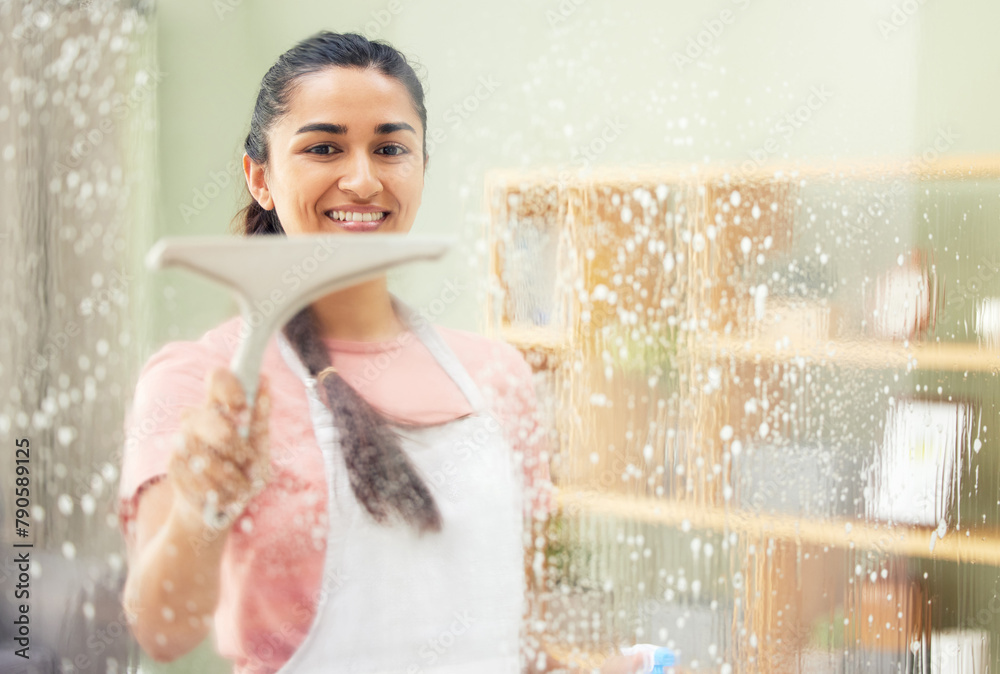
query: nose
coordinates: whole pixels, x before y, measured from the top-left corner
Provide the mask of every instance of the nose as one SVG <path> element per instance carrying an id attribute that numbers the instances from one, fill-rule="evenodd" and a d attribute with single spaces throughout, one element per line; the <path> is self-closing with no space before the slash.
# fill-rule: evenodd
<path id="1" fill-rule="evenodd" d="M 352 193 L 361 199 L 367 200 L 382 192 L 382 184 L 377 174 L 377 170 L 367 152 L 357 152 L 346 165 L 344 173 L 338 181 L 338 186 L 341 190 Z"/>

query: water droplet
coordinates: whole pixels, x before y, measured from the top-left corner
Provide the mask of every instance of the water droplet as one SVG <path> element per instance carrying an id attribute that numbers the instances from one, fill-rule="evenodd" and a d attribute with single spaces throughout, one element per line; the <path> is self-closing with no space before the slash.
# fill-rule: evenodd
<path id="1" fill-rule="evenodd" d="M 67 494 L 61 494 L 57 500 L 57 506 L 60 512 L 65 516 L 69 516 L 73 513 L 74 505 L 72 498 Z"/>
<path id="2" fill-rule="evenodd" d="M 84 494 L 80 499 L 80 506 L 82 511 L 88 516 L 93 514 L 96 508 L 96 502 L 93 496 L 89 494 Z"/>
<path id="3" fill-rule="evenodd" d="M 63 447 L 67 447 L 74 439 L 76 435 L 74 428 L 69 427 L 60 427 L 57 431 L 57 440 Z"/>

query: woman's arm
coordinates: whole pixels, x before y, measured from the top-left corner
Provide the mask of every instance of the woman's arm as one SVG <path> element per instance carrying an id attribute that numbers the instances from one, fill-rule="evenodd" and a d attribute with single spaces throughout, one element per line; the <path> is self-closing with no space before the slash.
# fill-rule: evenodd
<path id="1" fill-rule="evenodd" d="M 232 374 L 220 367 L 208 376 L 205 407 L 189 411 L 182 425 L 182 445 L 172 456 L 167 477 L 151 485 L 140 494 L 134 526 L 135 540 L 129 547 L 129 571 L 124 593 L 124 607 L 132 617 L 132 632 L 143 649 L 158 661 L 171 661 L 189 652 L 207 636 L 218 603 L 221 561 L 230 528 L 251 497 L 263 487 L 269 462 L 268 437 L 269 395 L 264 377 L 251 419 L 249 436 L 246 440 L 239 435 L 240 419 L 247 415 L 242 387 Z M 218 521 L 206 521 L 206 512 L 220 515 Z"/>
<path id="2" fill-rule="evenodd" d="M 228 532 L 212 529 L 188 509 L 174 506 L 174 488 L 168 479 L 162 479 L 144 490 L 140 497 L 135 522 L 135 543 L 130 547 L 129 572 L 124 593 L 125 610 L 134 617 L 132 632 L 140 646 L 157 661 L 171 661 L 189 652 L 207 636 L 218 600 L 221 558 Z"/>

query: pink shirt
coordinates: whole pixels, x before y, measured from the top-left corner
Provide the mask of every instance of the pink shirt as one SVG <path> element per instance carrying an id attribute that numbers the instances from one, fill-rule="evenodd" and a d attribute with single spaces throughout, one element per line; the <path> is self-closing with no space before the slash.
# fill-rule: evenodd
<path id="1" fill-rule="evenodd" d="M 231 529 L 223 558 L 220 602 L 214 619 L 219 652 L 234 661 L 238 672 L 265 672 L 278 670 L 305 637 L 315 612 L 325 555 L 327 489 L 322 457 L 313 432 L 304 385 L 284 363 L 273 338 L 264 356 L 262 371 L 268 376 L 273 396 L 270 423 L 272 480 Z M 140 375 L 125 429 L 126 439 L 119 495 L 122 527 L 128 540 L 140 488 L 165 474 L 183 409 L 203 404 L 205 376 L 215 366 L 227 366 L 237 343 L 240 319 L 236 317 L 209 331 L 196 342 L 169 342 L 149 359 Z M 471 413 L 469 402 L 415 335 L 408 332 L 389 342 L 349 342 L 326 339 L 335 368 L 365 399 L 390 418 L 414 424 L 437 425 Z M 482 391 L 489 407 L 501 423 L 515 453 L 523 457 L 528 508 L 543 518 L 550 508 L 548 472 L 542 429 L 537 417 L 532 372 L 519 353 L 509 345 L 468 332 L 436 328 Z"/>

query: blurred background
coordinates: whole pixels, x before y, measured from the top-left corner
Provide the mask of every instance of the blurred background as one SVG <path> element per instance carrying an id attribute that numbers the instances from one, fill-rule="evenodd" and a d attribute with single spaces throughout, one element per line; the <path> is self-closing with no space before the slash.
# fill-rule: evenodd
<path id="1" fill-rule="evenodd" d="M 122 445 L 122 421 L 140 365 L 165 341 L 196 337 L 237 310 L 226 292 L 186 274 L 144 272 L 141 257 L 160 236 L 224 234 L 247 197 L 239 162 L 259 79 L 280 53 L 317 30 L 354 31 L 391 42 L 414 60 L 427 88 L 429 167 L 415 234 L 456 236 L 461 244 L 443 263 L 415 265 L 390 275 L 393 291 L 443 325 L 503 336 L 529 357 L 550 431 L 560 507 L 547 535 L 546 635 L 554 652 L 581 661 L 618 643 L 653 642 L 677 648 L 686 669 L 725 672 L 988 672 L 1000 668 L 1000 460 L 989 428 L 1000 428 L 997 370 L 1000 354 L 1000 132 L 997 123 L 1000 5 L 987 0 L 679 1 L 532 0 L 480 3 L 439 0 L 305 1 L 0 0 L 0 220 L 0 294 L 8 319 L 0 336 L 0 436 L 11 457 L 0 473 L 2 600 L 12 603 L 15 568 L 14 440 L 30 438 L 30 540 L 34 671 L 227 671 L 209 645 L 167 667 L 142 660 L 128 638 L 117 597 L 126 571 L 114 503 Z"/>

